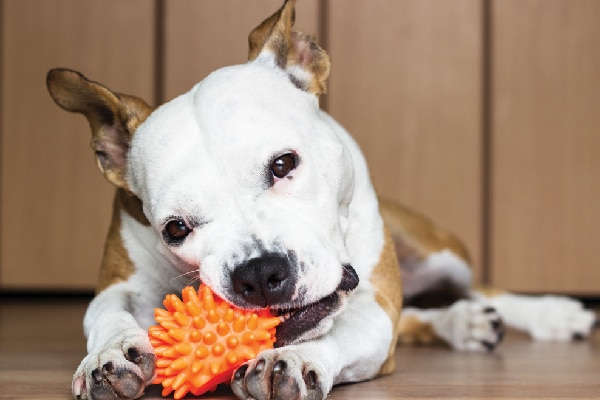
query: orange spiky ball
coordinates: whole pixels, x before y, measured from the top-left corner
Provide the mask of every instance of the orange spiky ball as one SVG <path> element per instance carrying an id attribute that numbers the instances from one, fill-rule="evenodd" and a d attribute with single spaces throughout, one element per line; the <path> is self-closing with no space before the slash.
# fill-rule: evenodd
<path id="1" fill-rule="evenodd" d="M 192 287 L 185 287 L 182 292 L 182 299 L 173 294 L 167 295 L 163 303 L 166 309 L 155 309 L 155 319 L 158 324 L 149 328 L 149 337 L 156 354 L 156 377 L 153 384 L 163 384 L 162 396 L 167 396 L 174 392 L 174 399 L 181 399 L 189 392 L 197 396 L 209 391 L 214 391 L 219 384 L 231 381 L 232 376 L 236 369 L 245 362 L 255 358 L 260 351 L 272 348 L 275 341 L 275 328 L 280 322 L 279 318 L 272 316 L 268 310 L 253 311 L 236 308 L 214 295 L 211 289 L 203 283 L 197 291 Z"/>

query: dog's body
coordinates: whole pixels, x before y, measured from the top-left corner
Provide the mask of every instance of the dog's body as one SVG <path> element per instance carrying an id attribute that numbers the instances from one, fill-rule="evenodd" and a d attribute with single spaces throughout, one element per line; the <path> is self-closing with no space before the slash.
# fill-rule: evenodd
<path id="1" fill-rule="evenodd" d="M 277 331 L 277 346 L 237 370 L 231 385 L 237 397 L 254 399 L 291 398 L 319 399 L 325 397 L 334 384 L 364 380 L 393 370 L 395 341 L 427 342 L 439 337 L 460 350 L 490 350 L 501 340 L 502 328 L 496 307 L 507 322 L 532 331 L 529 317 L 540 309 L 516 313 L 525 305 L 541 308 L 541 302 L 505 294 L 490 298 L 472 293 L 467 256 L 461 243 L 421 217 L 398 206 L 379 202 L 371 185 L 366 163 L 357 145 L 341 126 L 319 109 L 317 100 L 329 72 L 329 58 L 311 38 L 291 31 L 294 4 L 291 0 L 250 34 L 250 63 L 218 70 L 185 94 L 154 111 L 140 99 L 115 93 L 71 70 L 51 70 L 47 85 L 56 102 L 65 109 L 86 114 L 93 131 L 92 143 L 101 172 L 117 187 L 112 225 L 107 239 L 98 291 L 86 314 L 84 324 L 89 351 L 74 375 L 73 391 L 75 398 L 106 399 L 139 397 L 153 377 L 155 358 L 145 330 L 153 323 L 153 310 L 167 293 L 178 293 L 187 283 L 202 281 L 231 303 L 244 308 L 269 307 L 283 319 Z M 399 260 L 405 280 L 405 297 L 415 305 L 443 282 L 451 307 L 432 310 L 409 308 L 400 316 L 402 297 Z M 576 315 L 576 323 L 558 321 L 566 335 L 588 335 L 594 318 L 568 299 L 555 299 L 559 308 Z"/>

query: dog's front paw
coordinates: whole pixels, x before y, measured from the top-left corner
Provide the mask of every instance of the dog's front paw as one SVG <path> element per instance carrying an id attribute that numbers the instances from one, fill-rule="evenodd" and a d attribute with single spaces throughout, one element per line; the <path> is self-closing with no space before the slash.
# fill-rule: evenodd
<path id="1" fill-rule="evenodd" d="M 530 324 L 528 330 L 532 337 L 537 340 L 548 341 L 566 341 L 583 339 L 589 336 L 593 328 L 595 320 L 595 313 L 589 310 L 585 310 L 580 302 L 566 297 L 550 296 L 538 298 L 533 298 L 529 307 L 531 314 L 529 317 Z"/>
<path id="2" fill-rule="evenodd" d="M 445 314 L 434 322 L 434 327 L 439 335 L 448 341 L 448 342 L 454 349 L 464 351 L 492 351 L 501 341 L 504 335 L 504 325 L 501 318 L 495 309 L 489 305 L 476 301 L 466 300 L 462 300 L 453 304 L 450 308 L 446 310 Z"/>
<path id="3" fill-rule="evenodd" d="M 72 386 L 73 396 L 79 400 L 98 400 L 135 399 L 142 395 L 146 386 L 151 382 L 154 376 L 155 364 L 155 357 L 152 347 L 144 330 L 136 329 L 128 334 L 120 335 L 100 350 L 89 353 L 80 364 L 73 378 Z"/>
<path id="4" fill-rule="evenodd" d="M 278 399 L 293 400 L 297 399 L 316 400 L 325 398 L 327 391 L 322 383 L 323 372 L 318 367 L 303 359 L 299 353 L 293 350 L 284 349 L 269 350 L 262 352 L 256 359 L 241 366 L 235 373 L 231 385 L 233 391 L 238 398 L 246 400 L 273 400 Z"/>

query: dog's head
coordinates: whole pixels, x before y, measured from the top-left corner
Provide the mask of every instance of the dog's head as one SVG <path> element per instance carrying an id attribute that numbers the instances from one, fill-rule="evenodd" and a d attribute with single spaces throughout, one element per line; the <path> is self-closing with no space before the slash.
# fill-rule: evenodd
<path id="1" fill-rule="evenodd" d="M 100 168 L 112 183 L 135 194 L 142 201 L 144 213 L 156 235 L 158 248 L 181 274 L 194 274 L 221 296 L 237 306 L 248 308 L 269 307 L 285 320 L 278 329 L 278 344 L 285 344 L 318 336 L 329 329 L 335 317 L 344 306 L 347 293 L 358 285 L 358 276 L 351 266 L 345 242 L 348 225 L 348 209 L 353 193 L 353 160 L 348 150 L 335 132 L 331 120 L 318 109 L 318 97 L 324 90 L 329 70 L 329 57 L 309 36 L 293 32 L 293 1 L 289 1 L 250 34 L 250 63 L 217 70 L 188 92 L 150 113 L 150 108 L 138 98 L 116 94 L 72 71 L 59 70 L 49 73 L 48 84 L 54 99 L 67 110 L 83 112 L 90 121 L 94 135 L 93 143 Z"/>

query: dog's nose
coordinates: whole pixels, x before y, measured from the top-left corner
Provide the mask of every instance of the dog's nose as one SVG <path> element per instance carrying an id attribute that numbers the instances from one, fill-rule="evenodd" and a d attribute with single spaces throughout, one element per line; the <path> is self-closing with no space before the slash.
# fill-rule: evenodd
<path id="1" fill-rule="evenodd" d="M 294 291 L 295 279 L 295 275 L 291 264 L 287 257 L 279 255 L 268 255 L 252 259 L 238 266 L 234 271 L 232 275 L 232 282 L 234 291 L 242 297 L 246 301 L 256 306 L 263 307 L 289 301 Z"/>

